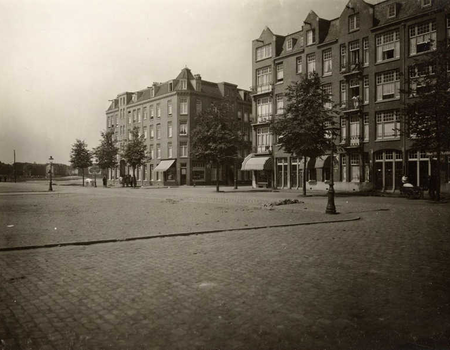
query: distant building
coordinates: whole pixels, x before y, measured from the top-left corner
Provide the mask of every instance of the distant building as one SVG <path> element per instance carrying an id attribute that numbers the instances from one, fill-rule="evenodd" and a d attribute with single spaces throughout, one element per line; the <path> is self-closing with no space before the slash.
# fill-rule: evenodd
<path id="1" fill-rule="evenodd" d="M 177 77 L 162 83 L 154 83 L 149 87 L 139 91 L 121 93 L 114 99 L 106 112 L 106 120 L 107 130 L 113 130 L 117 141 L 121 144 L 128 138 L 133 127 L 137 126 L 147 141 L 147 148 L 152 160 L 146 165 L 137 171 L 137 179 L 139 183 L 146 185 L 176 185 L 207 184 L 215 183 L 215 165 L 207 164 L 200 160 L 192 159 L 190 154 L 192 138 L 191 133 L 195 125 L 195 118 L 201 111 L 209 108 L 212 103 L 227 102 L 235 113 L 235 117 L 241 121 L 241 127 L 245 139 L 251 140 L 251 133 L 252 108 L 250 91 L 238 89 L 236 85 L 224 82 L 220 83 L 215 83 L 203 80 L 200 75 L 193 75 L 188 68 L 184 68 Z M 132 172 L 124 160 L 120 160 L 120 167 L 109 171 L 109 179 L 116 179 Z M 234 167 L 230 165 L 221 169 L 219 181 L 223 184 L 232 184 L 234 180 Z M 250 183 L 250 173 L 238 171 L 238 181 L 242 183 Z M 237 165 L 250 153 L 250 149 L 240 149 Z"/>
<path id="2" fill-rule="evenodd" d="M 399 92 L 409 84 L 416 86 L 418 77 L 422 74 L 416 60 L 436 50 L 436 43 L 450 38 L 449 0 L 388 0 L 372 5 L 360 0 L 350 0 L 338 18 L 328 20 L 318 17 L 314 11 L 310 12 L 301 25 L 300 31 L 284 36 L 275 34 L 266 26 L 259 38 L 252 41 L 253 112 L 255 116 L 253 146 L 253 154 L 244 161 L 243 168 L 252 172 L 254 186 L 274 186 L 278 188 L 297 188 L 302 186 L 303 168 L 302 160 L 287 154 L 277 146 L 277 141 L 270 129 L 269 122 L 284 111 L 285 102 L 284 91 L 291 82 L 300 80 L 300 74 L 315 71 L 321 75 L 324 89 L 330 93 L 335 103 L 340 103 L 345 115 L 339 120 L 340 136 L 338 143 L 341 149 L 335 160 L 334 175 L 337 189 L 356 190 L 375 188 L 379 190 L 392 191 L 400 188 L 402 175 L 406 173 L 415 185 L 423 186 L 431 170 L 432 157 L 423 150 L 419 152 L 412 151 L 410 139 L 401 133 L 405 128 L 400 112 L 403 105 L 410 97 Z M 309 160 L 307 166 L 307 187 L 325 189 L 330 178 L 330 155 L 324 155 L 320 158 Z M 449 166 L 441 171 L 445 182 L 449 181 Z"/>

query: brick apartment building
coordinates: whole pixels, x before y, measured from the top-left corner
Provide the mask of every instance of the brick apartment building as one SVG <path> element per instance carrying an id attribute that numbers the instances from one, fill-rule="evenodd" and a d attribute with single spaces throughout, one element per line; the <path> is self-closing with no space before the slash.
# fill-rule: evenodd
<path id="1" fill-rule="evenodd" d="M 184 68 L 176 78 L 163 83 L 155 83 L 151 86 L 139 91 L 122 93 L 112 100 L 110 105 L 106 112 L 106 118 L 107 130 L 113 130 L 117 141 L 122 145 L 124 140 L 130 138 L 130 132 L 136 125 L 145 137 L 148 151 L 151 156 L 151 160 L 148 164 L 137 170 L 137 181 L 143 185 L 165 185 L 170 186 L 190 184 L 210 184 L 215 183 L 216 172 L 214 166 L 191 158 L 190 154 L 191 142 L 191 131 L 195 126 L 195 116 L 212 104 L 226 102 L 231 106 L 236 118 L 241 121 L 242 132 L 244 139 L 251 141 L 252 134 L 251 123 L 251 99 L 249 91 L 238 89 L 236 85 L 224 82 L 216 83 L 203 80 L 200 75 L 193 75 L 188 68 Z M 118 168 L 109 171 L 110 180 L 116 180 L 121 176 L 133 173 L 122 158 Z M 221 169 L 219 179 L 222 184 L 232 184 L 234 180 L 234 169 L 232 164 Z M 238 170 L 237 174 L 239 183 L 250 183 L 250 173 Z M 236 164 L 240 164 L 250 151 L 241 149 Z"/>
<path id="2" fill-rule="evenodd" d="M 297 188 L 302 186 L 303 161 L 286 153 L 276 145 L 276 137 L 271 133 L 269 122 L 285 109 L 284 91 L 289 84 L 300 79 L 302 73 L 318 72 L 322 79 L 323 87 L 342 108 L 343 116 L 338 121 L 340 128 L 340 135 L 337 140 L 339 150 L 334 163 L 335 188 L 355 191 L 373 188 L 386 191 L 394 191 L 400 188 L 402 175 L 406 172 L 414 184 L 423 185 L 431 170 L 432 160 L 426 150 L 419 152 L 410 151 L 411 141 L 402 134 L 404 126 L 400 111 L 410 97 L 400 91 L 410 85 L 418 84 L 414 81 L 423 73 L 415 61 L 435 50 L 437 42 L 450 38 L 449 0 L 387 0 L 374 5 L 360 0 L 350 0 L 338 18 L 327 20 L 319 17 L 311 10 L 299 31 L 285 36 L 275 35 L 267 26 L 252 44 L 253 112 L 256 118 L 254 125 L 253 153 L 246 158 L 242 165 L 243 170 L 250 170 L 253 175 L 253 186 L 272 186 L 280 188 Z M 307 162 L 307 188 L 326 189 L 330 174 L 330 159 L 329 154 Z M 443 182 L 448 186 L 449 176 L 448 155 L 445 169 L 441 169 Z"/>

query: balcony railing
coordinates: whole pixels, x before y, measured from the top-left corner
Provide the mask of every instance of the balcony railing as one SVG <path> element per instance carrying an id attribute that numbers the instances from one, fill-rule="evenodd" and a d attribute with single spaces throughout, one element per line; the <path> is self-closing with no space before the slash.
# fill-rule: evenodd
<path id="1" fill-rule="evenodd" d="M 268 153 L 272 152 L 272 146 L 270 145 L 258 145 L 256 148 L 257 153 Z"/>
<path id="2" fill-rule="evenodd" d="M 256 93 L 258 94 L 270 92 L 272 91 L 272 84 L 269 84 L 265 85 L 260 85 L 256 87 Z"/>
<path id="3" fill-rule="evenodd" d="M 351 135 L 350 138 L 350 146 L 359 146 L 360 144 L 360 135 Z"/>
<path id="4" fill-rule="evenodd" d="M 271 121 L 273 117 L 271 116 L 273 115 L 259 115 L 261 116 L 257 116 L 257 122 L 258 124 L 263 123 L 267 123 Z"/>

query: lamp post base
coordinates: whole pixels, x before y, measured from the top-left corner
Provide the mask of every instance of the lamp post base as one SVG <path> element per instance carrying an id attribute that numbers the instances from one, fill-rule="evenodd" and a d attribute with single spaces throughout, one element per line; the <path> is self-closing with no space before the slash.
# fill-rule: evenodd
<path id="1" fill-rule="evenodd" d="M 334 189 L 334 185 L 332 184 L 330 184 L 327 196 L 328 196 L 328 200 L 326 210 L 326 214 L 337 214 L 334 199 L 335 194 Z"/>

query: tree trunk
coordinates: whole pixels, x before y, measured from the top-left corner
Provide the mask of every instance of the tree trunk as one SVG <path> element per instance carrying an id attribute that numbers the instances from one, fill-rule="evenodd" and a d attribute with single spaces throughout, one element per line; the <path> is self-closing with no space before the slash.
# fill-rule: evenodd
<path id="1" fill-rule="evenodd" d="M 437 153 L 437 167 L 436 172 L 437 172 L 435 177 L 436 185 L 435 189 L 436 193 L 436 201 L 440 202 L 440 193 L 441 175 L 440 177 L 441 169 L 441 152 L 440 148 L 438 148 Z"/>
<path id="2" fill-rule="evenodd" d="M 303 173 L 303 196 L 306 196 L 306 181 L 307 173 L 306 175 L 307 169 L 307 158 L 308 157 L 304 156 L 304 160 Z"/>
<path id="3" fill-rule="evenodd" d="M 84 187 L 85 186 L 84 173 L 84 168 L 81 168 L 82 172 L 82 186 Z"/>
<path id="4" fill-rule="evenodd" d="M 238 189 L 238 174 L 237 163 L 237 159 L 235 159 L 234 166 L 234 189 Z"/>
<path id="5" fill-rule="evenodd" d="M 219 177 L 220 169 L 220 165 L 219 161 L 217 161 L 216 174 L 216 192 L 219 192 Z"/>
<path id="6" fill-rule="evenodd" d="M 132 167 L 133 171 L 133 182 L 132 187 L 136 188 L 136 180 L 135 171 L 136 167 L 134 166 Z"/>

